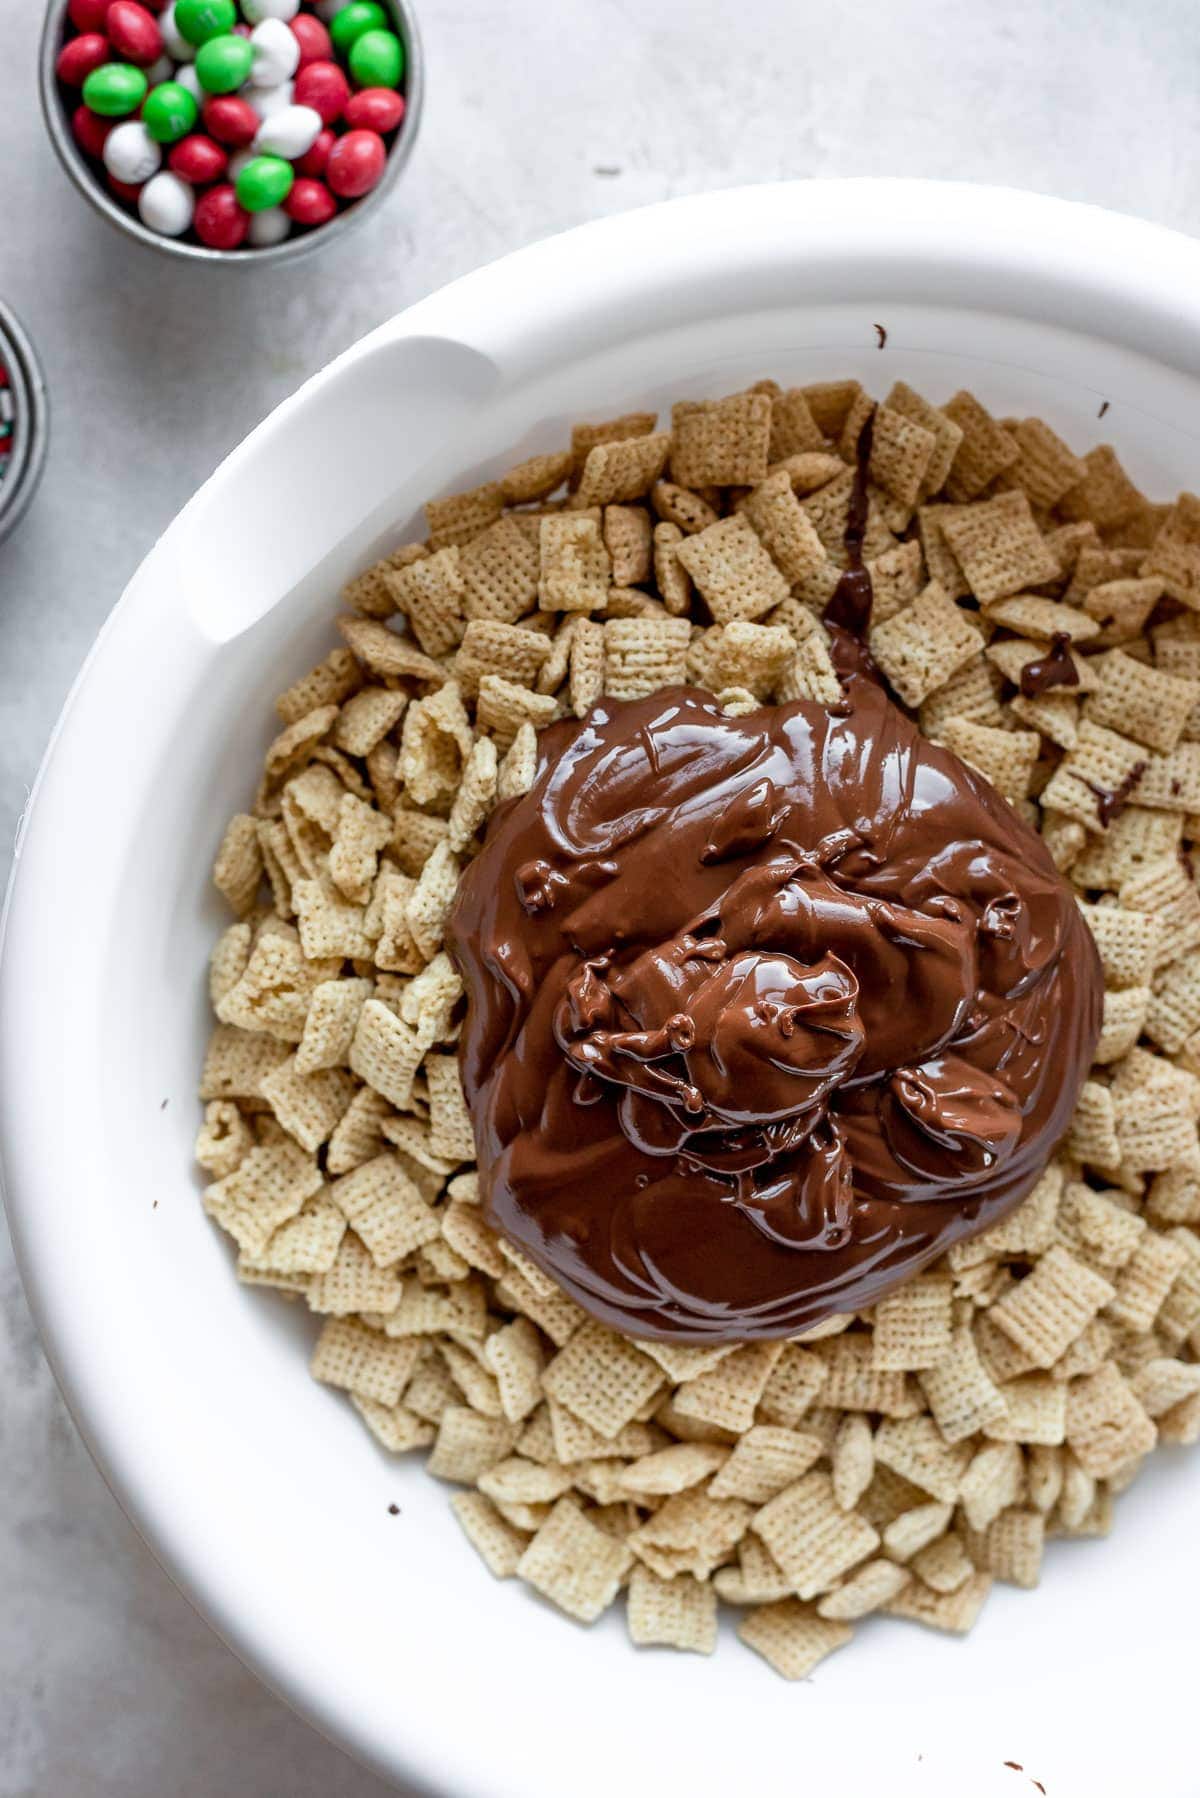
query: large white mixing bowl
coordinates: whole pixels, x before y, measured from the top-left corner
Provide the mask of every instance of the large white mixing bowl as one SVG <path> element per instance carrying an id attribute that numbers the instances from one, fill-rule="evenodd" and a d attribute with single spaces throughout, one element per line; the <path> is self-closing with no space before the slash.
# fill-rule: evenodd
<path id="1" fill-rule="evenodd" d="M 225 818 L 251 796 L 276 692 L 329 648 L 339 583 L 412 527 L 423 498 L 486 478 L 510 457 L 561 444 L 569 420 L 730 389 L 767 373 L 789 382 L 853 373 L 881 392 L 899 375 L 938 399 L 968 384 L 997 412 L 1040 413 L 1080 448 L 1108 437 L 1151 493 L 1172 493 L 1200 472 L 1200 246 L 1151 226 L 1015 192 L 899 182 L 788 184 L 690 199 L 588 226 L 472 275 L 389 322 L 313 379 L 228 458 L 150 553 L 105 627 L 60 721 L 24 827 L 0 979 L 0 1122 L 11 1229 L 48 1353 L 80 1428 L 111 1485 L 167 1569 L 238 1653 L 321 1729 L 384 1772 L 460 1798 L 599 1798 L 772 1792 L 1008 1794 L 1030 1789 L 1017 1760 L 1057 1798 L 1134 1791 L 1193 1798 L 1200 1461 L 1167 1454 L 1121 1503 L 1113 1540 L 1052 1546 L 1037 1595 L 998 1590 L 968 1644 L 879 1620 L 805 1685 L 788 1688 L 731 1640 L 710 1661 L 631 1649 L 619 1618 L 579 1630 L 512 1583 L 492 1583 L 421 1465 L 389 1462 L 343 1398 L 308 1379 L 309 1316 L 235 1282 L 227 1245 L 203 1216 L 190 1161 L 206 1017 L 205 960 L 222 917 L 207 874 Z"/>

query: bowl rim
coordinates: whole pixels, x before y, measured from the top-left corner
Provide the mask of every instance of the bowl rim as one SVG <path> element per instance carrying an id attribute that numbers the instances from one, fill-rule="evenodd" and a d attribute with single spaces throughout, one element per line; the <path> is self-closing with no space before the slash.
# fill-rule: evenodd
<path id="1" fill-rule="evenodd" d="M 165 236 L 148 228 L 137 215 L 126 210 L 102 187 L 75 140 L 57 80 L 56 61 L 63 42 L 69 0 L 47 0 L 39 48 L 39 97 L 44 124 L 58 159 L 75 188 L 95 211 L 124 235 L 164 255 L 199 264 L 273 266 L 310 255 L 323 246 L 336 241 L 373 211 L 395 186 L 415 147 L 425 100 L 425 53 L 412 0 L 382 0 L 393 16 L 405 49 L 405 117 L 387 157 L 383 175 L 375 188 L 324 225 L 268 246 L 222 250 Z"/>
<path id="2" fill-rule="evenodd" d="M 0 350 L 9 373 L 9 381 L 19 425 L 5 478 L 0 484 L 0 542 L 14 530 L 30 505 L 42 475 L 48 448 L 49 402 L 42 368 L 28 334 L 11 308 L 0 300 Z"/>
<path id="3" fill-rule="evenodd" d="M 750 246 L 766 258 L 793 232 L 815 267 L 828 262 L 858 297 L 883 291 L 878 281 L 891 276 L 897 299 L 917 292 L 954 300 L 957 274 L 970 270 L 969 293 L 994 280 L 998 306 L 1054 302 L 1065 319 L 1083 312 L 1088 328 L 1122 345 L 1148 334 L 1161 357 L 1200 372 L 1200 245 L 1179 233 L 1097 208 L 1010 189 L 891 179 L 777 183 L 692 196 L 593 222 L 523 249 L 458 280 L 367 336 L 282 405 L 212 477 L 208 492 L 243 477 L 246 456 L 302 421 L 306 404 L 389 334 L 455 330 L 471 319 L 508 320 L 518 343 L 561 328 L 589 279 L 624 267 L 632 290 L 709 279 L 717 296 L 729 292 L 730 264 Z M 20 1055 L 23 1024 L 34 998 L 27 969 L 36 964 L 37 910 L 22 882 L 22 846 L 60 839 L 69 774 L 95 752 L 78 715 L 80 693 L 98 677 L 118 619 L 152 611 L 153 593 L 134 575 L 83 665 L 53 733 L 22 823 L 0 931 L 0 1156 L 16 1258 L 51 1367 L 102 1476 L 168 1574 L 247 1666 L 317 1729 L 385 1777 L 438 1792 L 439 1726 L 399 1694 L 386 1728 L 333 1681 L 319 1661 L 252 1614 L 230 1582 L 216 1547 L 190 1538 L 170 1509 L 162 1470 L 147 1463 L 144 1440 L 118 1389 L 100 1387 L 90 1362 L 104 1297 L 97 1288 L 93 1318 L 79 1315 L 70 1235 L 54 1219 L 62 1195 L 26 1167 L 20 1186 L 11 1181 L 10 1151 L 38 1078 Z M 529 292 L 538 291 L 546 311 L 530 321 Z"/>

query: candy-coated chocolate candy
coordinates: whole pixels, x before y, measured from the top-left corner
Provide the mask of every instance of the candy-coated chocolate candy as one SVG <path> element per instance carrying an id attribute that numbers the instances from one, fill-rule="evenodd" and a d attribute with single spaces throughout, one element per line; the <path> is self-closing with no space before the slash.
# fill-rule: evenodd
<path id="1" fill-rule="evenodd" d="M 69 0 L 67 11 L 71 22 L 78 32 L 85 33 L 103 31 L 106 16 L 111 0 Z"/>
<path id="2" fill-rule="evenodd" d="M 190 63 L 195 54 L 195 48 L 180 32 L 175 16 L 176 9 L 173 0 L 159 16 L 159 23 L 167 53 L 178 63 Z"/>
<path id="3" fill-rule="evenodd" d="M 310 106 L 319 113 L 324 123 L 330 124 L 340 116 L 350 96 L 350 88 L 346 77 L 339 65 L 332 61 L 314 61 L 300 68 L 295 80 L 295 99 L 297 103 Z"/>
<path id="4" fill-rule="evenodd" d="M 115 52 L 125 61 L 144 67 L 151 65 L 163 54 L 164 42 L 160 27 L 155 17 L 137 0 L 112 0 L 106 16 L 106 32 Z"/>
<path id="5" fill-rule="evenodd" d="M 81 88 L 89 75 L 104 65 L 109 59 L 110 49 L 107 38 L 100 32 L 80 34 L 63 45 L 56 62 L 56 72 L 59 79 L 68 87 Z"/>
<path id="6" fill-rule="evenodd" d="M 253 157 L 237 176 L 235 186 L 237 201 L 247 212 L 254 213 L 280 206 L 289 193 L 294 180 L 294 172 L 290 164 L 281 157 L 273 155 L 258 155 Z"/>
<path id="7" fill-rule="evenodd" d="M 151 65 L 146 70 L 148 85 L 152 89 L 166 81 L 173 80 L 175 76 L 175 61 L 165 52 Z"/>
<path id="8" fill-rule="evenodd" d="M 213 138 L 200 134 L 192 134 L 173 145 L 168 154 L 168 165 L 174 173 L 194 185 L 203 186 L 220 179 L 229 164 L 226 152 Z"/>
<path id="9" fill-rule="evenodd" d="M 149 179 L 161 166 L 162 154 L 159 144 L 151 137 L 141 120 L 127 120 L 115 126 L 106 139 L 102 158 L 107 171 L 119 180 L 131 184 L 139 184 Z"/>
<path id="10" fill-rule="evenodd" d="M 283 207 L 290 218 L 302 225 L 310 227 L 323 224 L 333 217 L 337 209 L 336 200 L 326 184 L 320 180 L 306 177 L 296 179 Z"/>
<path id="11" fill-rule="evenodd" d="M 233 185 L 222 183 L 206 191 L 197 202 L 194 220 L 194 229 L 201 242 L 211 248 L 222 250 L 235 250 L 244 242 L 249 226 L 250 216 L 238 202 Z"/>
<path id="12" fill-rule="evenodd" d="M 335 142 L 328 161 L 326 179 L 333 193 L 342 198 L 357 198 L 371 190 L 381 177 L 386 160 L 386 149 L 381 137 L 374 131 L 359 129 L 349 131 Z"/>
<path id="13" fill-rule="evenodd" d="M 268 18 L 273 18 L 288 22 L 298 15 L 300 0 L 242 0 L 242 13 L 252 26 Z"/>
<path id="14" fill-rule="evenodd" d="M 393 88 L 376 87 L 364 89 L 352 95 L 344 110 L 344 118 L 348 127 L 370 129 L 380 133 L 386 133 L 396 129 L 402 121 L 405 110 L 405 98 Z"/>
<path id="15" fill-rule="evenodd" d="M 280 110 L 263 121 L 254 141 L 254 150 L 295 161 L 310 149 L 323 129 L 320 117 L 312 108 L 293 104 Z"/>
<path id="16" fill-rule="evenodd" d="M 72 131 L 77 143 L 86 155 L 99 159 L 102 155 L 104 144 L 113 126 L 113 122 L 94 113 L 82 103 L 72 114 Z"/>
<path id="17" fill-rule="evenodd" d="M 319 18 L 309 13 L 299 13 L 290 21 L 290 27 L 300 46 L 300 67 L 314 61 L 332 59 L 332 44 L 328 30 Z"/>
<path id="18" fill-rule="evenodd" d="M 237 9 L 233 0 L 174 0 L 174 18 L 175 26 L 188 43 L 198 48 L 208 41 L 231 32 L 238 18 Z"/>
<path id="19" fill-rule="evenodd" d="M 333 146 L 337 140 L 335 134 L 328 126 L 321 130 L 309 151 L 296 161 L 297 173 L 309 177 L 318 178 L 324 175 Z"/>
<path id="20" fill-rule="evenodd" d="M 194 64 L 190 62 L 181 63 L 176 69 L 174 79 L 182 86 L 196 99 L 198 107 L 202 105 L 206 97 L 205 91 L 201 86 Z"/>
<path id="21" fill-rule="evenodd" d="M 151 136 L 160 143 L 173 143 L 186 135 L 196 124 L 199 110 L 196 100 L 189 91 L 178 82 L 170 81 L 153 88 L 147 96 L 142 111 L 142 120 Z"/>
<path id="22" fill-rule="evenodd" d="M 248 87 L 245 96 L 260 122 L 266 120 L 291 107 L 294 102 L 294 82 L 289 78 L 276 86 L 262 88 Z"/>
<path id="23" fill-rule="evenodd" d="M 404 50 L 400 39 L 395 33 L 382 29 L 369 29 L 356 39 L 350 50 L 348 59 L 351 73 L 360 86 L 396 87 L 402 78 L 404 67 Z"/>
<path id="24" fill-rule="evenodd" d="M 191 225 L 194 213 L 195 201 L 192 188 L 176 174 L 165 171 L 156 174 L 142 186 L 138 201 L 138 209 L 141 219 L 150 229 L 169 237 L 178 237 Z"/>
<path id="25" fill-rule="evenodd" d="M 286 239 L 291 230 L 291 220 L 282 208 L 274 207 L 252 214 L 248 231 L 248 240 L 254 247 L 270 247 Z"/>
<path id="26" fill-rule="evenodd" d="M 388 16 L 377 0 L 353 0 L 337 13 L 330 25 L 330 33 L 334 46 L 343 56 L 347 55 L 352 45 L 365 31 L 376 28 L 387 28 Z"/>
<path id="27" fill-rule="evenodd" d="M 129 64 L 109 62 L 96 69 L 87 76 L 83 84 L 83 101 L 92 111 L 107 117 L 124 117 L 137 110 L 146 94 L 148 85 L 144 71 Z"/>
<path id="28" fill-rule="evenodd" d="M 239 147 L 251 143 L 259 127 L 258 115 L 245 99 L 233 95 L 207 98 L 201 107 L 201 116 L 206 131 L 219 142 L 229 147 Z"/>
<path id="29" fill-rule="evenodd" d="M 195 64 L 201 86 L 211 94 L 229 94 L 240 88 L 249 77 L 254 58 L 254 52 L 248 40 L 230 33 L 210 38 L 199 46 L 196 53 Z"/>
<path id="30" fill-rule="evenodd" d="M 253 62 L 249 78 L 253 86 L 263 88 L 275 87 L 294 76 L 300 61 L 300 47 L 287 23 L 279 19 L 269 18 L 256 25 L 250 34 Z"/>

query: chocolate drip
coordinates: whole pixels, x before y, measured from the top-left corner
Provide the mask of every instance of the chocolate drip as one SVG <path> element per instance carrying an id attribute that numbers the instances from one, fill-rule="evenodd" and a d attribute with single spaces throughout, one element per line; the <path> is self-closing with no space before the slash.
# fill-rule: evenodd
<path id="1" fill-rule="evenodd" d="M 1067 632 L 1053 633 L 1049 651 L 1044 657 L 1028 662 L 1020 671 L 1019 688 L 1023 697 L 1033 699 L 1058 686 L 1078 687 L 1079 674 L 1070 651 L 1071 638 Z"/>
<path id="2" fill-rule="evenodd" d="M 1102 828 L 1106 829 L 1126 808 L 1135 789 L 1145 773 L 1148 765 L 1147 761 L 1140 761 L 1134 764 L 1115 789 L 1110 790 L 1089 781 L 1084 783 L 1097 798 L 1097 816 Z"/>
<path id="3" fill-rule="evenodd" d="M 875 411 L 873 407 L 859 433 L 856 446 L 856 462 L 843 541 L 847 557 L 848 565 L 824 610 L 823 621 L 829 628 L 843 631 L 865 644 L 870 623 L 873 601 L 871 577 L 862 557 L 869 511 L 868 470 L 872 448 Z"/>

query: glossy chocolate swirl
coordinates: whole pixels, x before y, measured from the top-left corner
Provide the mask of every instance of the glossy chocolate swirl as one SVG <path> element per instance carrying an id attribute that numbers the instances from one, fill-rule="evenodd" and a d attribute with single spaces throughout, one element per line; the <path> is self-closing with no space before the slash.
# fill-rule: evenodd
<path id="1" fill-rule="evenodd" d="M 983 1230 L 1027 1195 L 1068 1124 L 1098 1036 L 1104 986 L 1091 936 L 1040 840 L 986 782 L 924 736 L 870 679 L 850 674 L 843 708 L 799 702 L 730 717 L 704 692 L 678 687 L 635 702 L 603 701 L 584 719 L 544 731 L 533 789 L 499 810 L 459 889 L 450 935 L 470 1000 L 460 1053 L 488 1220 L 598 1317 L 632 1335 L 715 1341 L 792 1335 L 831 1313 L 864 1307 L 958 1239 Z"/>

